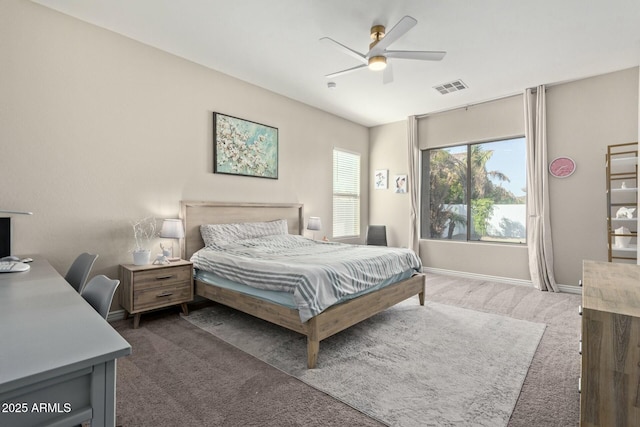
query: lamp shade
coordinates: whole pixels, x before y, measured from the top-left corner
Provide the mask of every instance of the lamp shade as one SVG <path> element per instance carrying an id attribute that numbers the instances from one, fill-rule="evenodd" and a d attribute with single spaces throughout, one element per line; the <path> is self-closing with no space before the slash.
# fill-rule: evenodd
<path id="1" fill-rule="evenodd" d="M 309 217 L 308 222 L 307 229 L 317 231 L 322 229 L 321 220 L 319 217 Z"/>
<path id="2" fill-rule="evenodd" d="M 185 234 L 183 225 L 181 219 L 164 219 L 160 233 L 160 237 L 165 238 L 171 238 L 178 239 L 183 238 Z"/>

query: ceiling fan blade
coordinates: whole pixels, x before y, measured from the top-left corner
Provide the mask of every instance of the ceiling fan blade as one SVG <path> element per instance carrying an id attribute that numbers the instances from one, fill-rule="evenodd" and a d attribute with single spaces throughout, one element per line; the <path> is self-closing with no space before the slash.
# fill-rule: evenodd
<path id="1" fill-rule="evenodd" d="M 387 58 L 407 59 L 422 60 L 439 61 L 443 59 L 446 54 L 446 51 L 385 51 L 384 54 Z"/>
<path id="2" fill-rule="evenodd" d="M 387 84 L 393 82 L 393 69 L 390 63 L 389 62 L 383 71 L 383 84 Z"/>
<path id="3" fill-rule="evenodd" d="M 363 63 L 367 63 L 366 57 L 362 54 L 334 40 L 328 37 L 324 37 L 319 40 L 326 44 L 330 45 L 344 53 L 358 60 Z"/>
<path id="4" fill-rule="evenodd" d="M 361 69 L 365 68 L 368 66 L 366 64 L 362 64 L 355 67 L 336 72 L 329 74 L 328 74 L 324 77 L 329 78 L 331 78 L 339 76 Z"/>
<path id="5" fill-rule="evenodd" d="M 417 20 L 412 17 L 408 16 L 404 16 L 391 30 L 387 31 L 385 35 L 371 50 L 367 55 L 367 57 L 376 56 L 375 52 L 379 53 L 383 51 L 390 45 L 401 37 L 408 31 L 412 28 L 417 24 Z"/>

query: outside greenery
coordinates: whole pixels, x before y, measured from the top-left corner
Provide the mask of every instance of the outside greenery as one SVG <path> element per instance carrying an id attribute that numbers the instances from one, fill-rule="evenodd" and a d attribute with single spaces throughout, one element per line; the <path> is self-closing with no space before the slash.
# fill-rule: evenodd
<path id="1" fill-rule="evenodd" d="M 525 171 L 524 158 L 512 155 L 514 144 L 524 144 L 524 137 L 518 139 L 452 147 L 444 149 L 428 150 L 424 159 L 428 164 L 428 177 L 429 191 L 428 222 L 429 238 L 438 239 L 507 241 L 525 243 L 525 187 L 514 191 L 509 175 L 495 168 L 497 161 L 490 161 L 496 152 L 502 150 L 502 163 L 509 157 L 509 162 L 520 162 L 507 166 L 518 175 L 519 182 L 523 182 Z M 471 215 L 470 228 L 467 236 L 467 215 Z"/>

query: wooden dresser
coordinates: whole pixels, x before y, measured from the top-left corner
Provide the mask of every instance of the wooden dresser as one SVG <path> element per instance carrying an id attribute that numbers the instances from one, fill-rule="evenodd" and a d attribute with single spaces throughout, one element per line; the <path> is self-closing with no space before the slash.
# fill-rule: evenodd
<path id="1" fill-rule="evenodd" d="M 581 392 L 580 401 L 580 426 L 640 426 L 640 265 L 585 261 L 583 265 L 582 338 Z"/>

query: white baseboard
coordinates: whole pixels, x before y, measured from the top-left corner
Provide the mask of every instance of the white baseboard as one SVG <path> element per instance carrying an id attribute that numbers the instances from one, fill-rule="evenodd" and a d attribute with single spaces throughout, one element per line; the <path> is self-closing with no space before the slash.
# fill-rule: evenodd
<path id="1" fill-rule="evenodd" d="M 107 321 L 110 322 L 124 319 L 125 315 L 125 310 L 123 309 L 119 309 L 121 310 L 110 311 L 107 317 Z"/>
<path id="2" fill-rule="evenodd" d="M 479 280 L 488 281 L 511 284 L 524 286 L 533 287 L 533 283 L 529 280 L 509 278 L 465 272 L 428 267 L 423 267 L 423 271 L 436 274 L 446 275 Z M 557 284 L 560 292 L 579 294 L 582 292 L 580 286 Z"/>
<path id="3" fill-rule="evenodd" d="M 558 285 L 560 292 L 570 293 L 575 294 L 581 295 L 582 293 L 582 289 L 580 286 L 574 285 L 570 285 L 558 284 Z"/>

